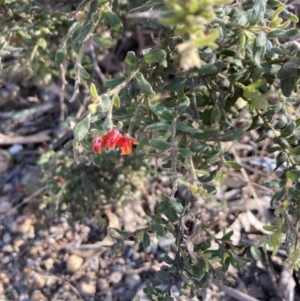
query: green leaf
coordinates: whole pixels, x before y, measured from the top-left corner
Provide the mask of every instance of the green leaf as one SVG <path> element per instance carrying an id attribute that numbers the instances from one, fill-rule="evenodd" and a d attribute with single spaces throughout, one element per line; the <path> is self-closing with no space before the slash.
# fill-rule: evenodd
<path id="1" fill-rule="evenodd" d="M 187 148 L 180 148 L 179 151 L 180 155 L 181 155 L 185 158 L 190 156 L 194 156 L 192 155 L 196 154 Z"/>
<path id="2" fill-rule="evenodd" d="M 201 66 L 200 70 L 200 74 L 203 75 L 215 75 L 219 73 L 222 70 L 223 64 L 221 61 L 216 61 L 215 63 L 211 64 L 209 64 Z"/>
<path id="3" fill-rule="evenodd" d="M 236 170 L 239 170 L 243 168 L 241 165 L 235 162 L 231 161 L 226 161 L 225 163 L 227 166 Z"/>
<path id="4" fill-rule="evenodd" d="M 135 150 L 137 154 L 138 153 L 140 153 L 138 154 L 143 153 L 144 155 L 146 147 L 148 147 L 149 143 L 149 141 L 147 137 L 145 137 L 140 140 L 138 145 Z"/>
<path id="5" fill-rule="evenodd" d="M 106 11 L 102 13 L 107 24 L 115 30 L 119 32 L 121 32 L 123 30 L 123 26 L 121 21 L 116 14 L 111 11 Z"/>
<path id="6" fill-rule="evenodd" d="M 79 122 L 76 126 L 74 130 L 75 139 L 78 141 L 82 141 L 88 132 L 90 125 L 90 115 L 87 115 L 86 117 Z"/>
<path id="7" fill-rule="evenodd" d="M 186 111 L 186 110 L 190 105 L 190 100 L 186 97 L 184 101 L 179 105 L 177 110 L 178 116 L 182 114 L 182 113 Z"/>
<path id="8" fill-rule="evenodd" d="M 265 79 L 261 79 L 263 80 L 260 80 L 256 82 L 251 84 L 246 87 L 248 90 L 257 89 L 266 83 Z"/>
<path id="9" fill-rule="evenodd" d="M 274 144 L 270 146 L 268 150 L 269 153 L 273 153 L 278 151 L 281 150 L 281 146 L 278 144 Z"/>
<path id="10" fill-rule="evenodd" d="M 184 88 L 186 81 L 186 77 L 176 77 L 171 83 L 166 85 L 164 88 L 166 90 L 170 91 L 174 91 L 179 90 Z"/>
<path id="11" fill-rule="evenodd" d="M 296 124 L 294 121 L 292 122 L 288 125 L 285 128 L 281 133 L 282 138 L 283 137 L 286 137 L 292 134 L 296 128 Z"/>
<path id="12" fill-rule="evenodd" d="M 129 51 L 126 56 L 124 61 L 125 65 L 125 72 L 128 74 L 133 73 L 131 72 L 135 71 L 136 67 L 136 56 L 134 52 L 133 51 Z"/>
<path id="13" fill-rule="evenodd" d="M 107 228 L 110 229 L 111 229 L 115 231 L 120 235 L 125 238 L 130 237 L 128 236 L 132 235 L 132 233 L 128 231 L 121 230 L 117 228 L 111 227 Z"/>
<path id="14" fill-rule="evenodd" d="M 272 31 L 267 34 L 267 37 L 272 38 L 290 38 L 295 36 L 299 34 L 300 32 L 300 30 L 296 28 L 291 28 L 286 30 L 278 29 Z"/>
<path id="15" fill-rule="evenodd" d="M 292 93 L 295 87 L 296 83 L 298 79 L 297 75 L 295 74 L 293 75 L 292 75 L 288 78 L 282 79 L 280 82 L 280 87 L 284 96 L 289 97 Z"/>
<path id="16" fill-rule="evenodd" d="M 88 105 L 88 108 L 91 113 L 94 113 L 98 111 L 100 107 L 99 103 L 92 103 Z"/>
<path id="17" fill-rule="evenodd" d="M 287 178 L 295 181 L 299 179 L 300 177 L 300 170 L 291 170 L 287 172 L 286 175 Z"/>
<path id="18" fill-rule="evenodd" d="M 56 66 L 58 66 L 62 63 L 65 58 L 67 54 L 67 51 L 66 47 L 60 47 L 57 51 L 55 55 L 55 62 Z"/>
<path id="19" fill-rule="evenodd" d="M 153 91 L 152 87 L 149 82 L 145 79 L 143 74 L 139 72 L 137 72 L 134 78 L 134 82 L 136 86 L 143 94 L 148 95 L 155 94 L 154 89 Z"/>
<path id="20" fill-rule="evenodd" d="M 94 83 L 93 82 L 90 86 L 90 94 L 93 99 L 98 100 L 98 96 L 99 98 L 96 87 Z"/>
<path id="21" fill-rule="evenodd" d="M 144 58 L 144 62 L 148 64 L 154 63 L 158 63 L 166 59 L 166 52 L 164 50 L 160 49 L 152 49 L 147 53 L 145 54 Z"/>
<path id="22" fill-rule="evenodd" d="M 280 166 L 288 159 L 288 155 L 284 152 L 281 152 L 277 155 L 276 160 L 276 166 L 275 170 L 276 169 Z"/>
<path id="23" fill-rule="evenodd" d="M 110 108 L 111 106 L 111 102 L 110 97 L 106 94 L 102 94 L 99 98 L 99 111 L 103 112 L 107 112 Z"/>
<path id="24" fill-rule="evenodd" d="M 284 10 L 284 14 L 287 18 L 289 20 L 294 23 L 298 23 L 299 22 L 299 18 L 297 16 L 285 9 Z"/>
<path id="25" fill-rule="evenodd" d="M 254 41 L 253 46 L 252 52 L 253 50 L 253 61 L 254 61 L 256 65 L 260 67 L 261 63 L 261 59 L 262 57 L 265 53 L 266 44 L 267 42 L 266 35 L 262 30 Z"/>
<path id="26" fill-rule="evenodd" d="M 88 21 L 86 21 L 83 25 L 77 28 L 74 32 L 72 36 L 72 46 L 76 48 L 78 44 L 80 44 L 85 37 L 86 37 L 90 30 L 92 26 L 92 24 Z"/>
<path id="27" fill-rule="evenodd" d="M 221 240 L 225 241 L 226 240 L 230 240 L 231 237 L 234 233 L 234 231 L 232 230 L 230 231 L 224 235 L 221 239 Z"/>
<path id="28" fill-rule="evenodd" d="M 251 12 L 251 14 L 249 18 L 250 20 L 250 25 L 255 25 L 262 19 L 263 19 L 266 8 L 266 1 L 264 0 L 256 0 L 254 3 L 253 8 Z"/>
<path id="29" fill-rule="evenodd" d="M 185 124 L 186 123 L 179 122 L 177 123 L 176 124 L 176 129 L 183 132 L 195 133 L 199 132 L 199 130 Z"/>
<path id="30" fill-rule="evenodd" d="M 107 80 L 104 85 L 109 88 L 112 89 L 121 84 L 125 79 L 126 78 L 122 76 L 109 80 Z"/>
<path id="31" fill-rule="evenodd" d="M 90 78 L 90 74 L 80 65 L 78 65 L 78 68 L 80 76 L 82 79 L 86 79 Z"/>
<path id="32" fill-rule="evenodd" d="M 102 159 L 101 154 L 93 154 L 92 159 L 93 164 L 98 167 L 102 167 L 101 166 Z"/>
<path id="33" fill-rule="evenodd" d="M 252 122 L 251 126 L 246 130 L 249 131 L 250 131 L 261 127 L 264 123 L 262 118 L 258 115 L 257 115 L 252 118 Z"/>
<path id="34" fill-rule="evenodd" d="M 171 148 L 171 144 L 170 143 L 160 139 L 159 139 L 154 138 L 149 141 L 152 147 L 161 151 L 165 151 Z"/>
<path id="35" fill-rule="evenodd" d="M 149 235 L 145 230 L 143 238 L 143 243 L 142 241 L 144 249 L 148 254 L 151 250 L 150 239 Z"/>
<path id="36" fill-rule="evenodd" d="M 263 229 L 267 231 L 273 232 L 273 231 L 278 229 L 279 228 L 275 225 L 266 225 L 262 227 L 264 228 Z"/>
<path id="37" fill-rule="evenodd" d="M 155 114 L 161 118 L 167 121 L 171 121 L 175 118 L 172 112 L 171 112 L 164 107 L 162 106 L 158 106 L 150 105 L 150 108 L 154 114 Z"/>
<path id="38" fill-rule="evenodd" d="M 270 204 L 271 207 L 274 207 L 274 202 L 279 201 L 284 197 L 285 193 L 283 190 L 281 191 L 279 191 L 275 193 L 271 199 Z"/>
<path id="39" fill-rule="evenodd" d="M 184 208 L 180 201 L 176 199 L 170 199 L 170 203 L 169 201 L 170 206 L 174 209 L 176 213 L 181 214 L 183 212 Z"/>
<path id="40" fill-rule="evenodd" d="M 170 126 L 169 124 L 162 122 L 158 122 L 156 123 L 155 123 L 151 125 L 147 126 L 145 130 L 148 131 L 165 131 L 169 130 Z"/>
<path id="41" fill-rule="evenodd" d="M 250 252 L 254 260 L 256 260 L 256 261 L 260 259 L 261 257 L 261 251 L 255 246 L 251 246 L 250 248 Z"/>
<path id="42" fill-rule="evenodd" d="M 290 151 L 291 154 L 297 156 L 299 156 L 300 154 L 300 146 L 299 146 L 292 148 Z"/>
<path id="43" fill-rule="evenodd" d="M 112 47 L 116 44 L 115 40 L 112 39 L 108 37 L 106 37 L 98 33 L 95 33 L 93 36 L 93 41 L 98 44 L 105 47 Z"/>
<path id="44" fill-rule="evenodd" d="M 204 182 L 204 183 L 212 181 L 215 177 L 217 173 L 216 171 L 213 171 L 209 173 L 209 174 L 201 176 L 202 177 L 198 177 L 198 179 L 200 182 Z"/>
<path id="45" fill-rule="evenodd" d="M 300 66 L 300 58 L 296 57 L 292 57 L 288 62 L 286 62 L 278 72 L 277 75 L 280 80 L 288 78 L 292 75 L 296 74 Z"/>
<path id="46" fill-rule="evenodd" d="M 288 123 L 288 119 L 286 115 L 281 115 L 279 119 L 275 125 L 274 126 L 275 129 L 280 129 L 284 128 L 287 124 Z"/>

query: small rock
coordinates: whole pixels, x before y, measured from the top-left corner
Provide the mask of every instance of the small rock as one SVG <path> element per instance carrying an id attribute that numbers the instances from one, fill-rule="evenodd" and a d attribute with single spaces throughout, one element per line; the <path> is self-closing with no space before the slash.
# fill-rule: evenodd
<path id="1" fill-rule="evenodd" d="M 5 213 L 9 211 L 11 209 L 12 205 L 10 201 L 10 200 L 9 196 L 4 196 L 0 197 L 0 213 Z"/>
<path id="2" fill-rule="evenodd" d="M 82 266 L 83 262 L 83 258 L 80 257 L 80 256 L 73 254 L 71 255 L 70 255 L 68 259 L 66 264 L 68 272 L 72 272 L 72 273 L 77 271 Z"/>
<path id="3" fill-rule="evenodd" d="M 11 183 L 8 183 L 4 184 L 4 185 L 2 189 L 2 193 L 5 194 L 13 190 L 14 188 L 13 184 Z"/>
<path id="4" fill-rule="evenodd" d="M 113 283 L 113 284 L 117 284 L 121 281 L 122 277 L 122 273 L 118 271 L 116 271 L 112 273 L 111 274 L 109 277 L 109 281 Z"/>
<path id="5" fill-rule="evenodd" d="M 2 249 L 3 252 L 10 253 L 14 252 L 14 250 L 13 246 L 8 244 L 9 245 L 5 245 Z"/>
<path id="6" fill-rule="evenodd" d="M 30 231 L 32 231 L 32 224 L 34 223 L 34 219 L 28 216 L 21 216 L 16 219 L 17 220 L 13 223 L 12 227 L 12 231 L 18 233 L 22 234 L 26 234 Z M 34 227 L 33 230 L 34 232 Z"/>
<path id="7" fill-rule="evenodd" d="M 141 277 L 137 274 L 133 274 L 126 276 L 125 282 L 128 287 L 132 289 L 133 288 L 140 284 L 141 282 Z"/>
<path id="8" fill-rule="evenodd" d="M 45 238 L 49 236 L 49 233 L 47 229 L 42 230 L 38 231 L 38 234 L 40 238 Z"/>
<path id="9" fill-rule="evenodd" d="M 110 286 L 109 285 L 108 281 L 106 279 L 100 278 L 99 280 L 98 278 L 97 286 L 98 290 L 104 293 L 108 291 Z"/>
<path id="10" fill-rule="evenodd" d="M 33 291 L 31 298 L 31 301 L 42 301 L 46 300 L 45 297 L 40 290 L 37 290 Z"/>
<path id="11" fill-rule="evenodd" d="M 28 232 L 24 233 L 22 236 L 22 238 L 27 239 L 33 239 L 35 236 L 35 231 L 34 226 L 31 225 L 29 228 Z"/>
<path id="12" fill-rule="evenodd" d="M 32 257 L 36 257 L 38 254 L 38 252 L 39 248 L 35 246 L 34 246 L 32 247 L 31 247 L 29 251 L 29 255 L 34 256 Z"/>
<path id="13" fill-rule="evenodd" d="M 8 151 L 1 149 L 0 150 L 0 174 L 5 172 L 9 170 L 11 168 L 13 160 L 11 155 Z"/>
<path id="14" fill-rule="evenodd" d="M 74 238 L 73 232 L 70 230 L 68 230 L 65 234 L 65 236 L 68 241 L 72 241 Z"/>
<path id="15" fill-rule="evenodd" d="M 95 295 L 96 291 L 96 282 L 94 278 L 89 275 L 87 275 L 83 277 L 77 285 L 77 288 L 79 292 L 82 296 L 89 297 L 91 297 Z"/>
<path id="16" fill-rule="evenodd" d="M 24 244 L 25 243 L 24 239 L 23 239 L 20 237 L 16 237 L 14 240 L 14 246 L 18 248 Z"/>
<path id="17" fill-rule="evenodd" d="M 46 270 L 49 271 L 53 268 L 54 262 L 55 261 L 51 258 L 49 258 L 44 261 L 44 265 Z"/>
<path id="18" fill-rule="evenodd" d="M 11 236 L 9 232 L 5 232 L 3 236 L 3 242 L 5 245 L 10 243 L 11 239 Z"/>
<path id="19" fill-rule="evenodd" d="M 40 289 L 44 288 L 46 283 L 46 279 L 45 277 L 38 274 L 35 274 L 35 287 L 39 289 Z"/>

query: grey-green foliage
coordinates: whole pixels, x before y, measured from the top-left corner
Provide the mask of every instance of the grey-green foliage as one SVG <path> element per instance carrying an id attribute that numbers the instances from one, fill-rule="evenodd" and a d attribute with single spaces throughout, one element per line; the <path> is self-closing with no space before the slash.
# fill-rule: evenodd
<path id="1" fill-rule="evenodd" d="M 128 6 L 122 1 L 105 1 L 95 0 L 86 2 L 80 9 L 85 12 L 85 19 L 74 22 L 54 57 L 58 65 L 73 55 L 77 58 L 74 66 L 75 77 L 74 98 L 76 98 L 82 83 L 90 83 L 92 100 L 87 117 L 68 124 L 75 132 L 73 143 L 76 160 L 84 159 L 100 167 L 102 155 L 92 153 L 91 143 L 94 137 L 103 135 L 117 125 L 140 141 L 135 152 L 162 159 L 162 167 L 170 173 L 172 195 L 163 195 L 154 216 L 145 216 L 149 228 L 134 233 L 142 242 L 146 252 L 150 251 L 149 231 L 154 232 L 159 239 L 169 231 L 177 239 L 171 249 L 174 254 L 172 258 L 165 254 L 160 259 L 166 263 L 156 275 L 168 288 L 162 291 L 148 282 L 145 291 L 150 300 L 171 300 L 170 289 L 175 284 L 184 294 L 193 295 L 199 288 L 207 286 L 212 278 L 220 280 L 226 278 L 229 265 L 239 268 L 249 259 L 239 255 L 239 250 L 232 245 L 230 238 L 233 233 L 225 230 L 222 238 L 215 238 L 210 231 L 210 225 L 204 223 L 190 211 L 189 201 L 183 202 L 175 197 L 179 171 L 186 170 L 183 175 L 191 197 L 210 198 L 216 192 L 214 179 L 218 179 L 226 168 L 241 169 L 241 165 L 233 161 L 220 147 L 223 142 L 236 140 L 252 129 L 257 129 L 261 133 L 257 141 L 273 139 L 274 143 L 269 150 L 270 154 L 276 152 L 276 169 L 285 164 L 286 168 L 279 179 L 270 181 L 267 186 L 277 189 L 270 203 L 278 217 L 277 223 L 265 229 L 274 232 L 265 248 L 275 253 L 283 240 L 282 232 L 287 234 L 285 244 L 291 253 L 286 262 L 292 268 L 299 269 L 298 235 L 300 216 L 298 191 L 300 187 L 298 182 L 300 158 L 298 142 L 300 121 L 298 110 L 293 104 L 298 92 L 300 69 L 300 44 L 292 39 L 300 33 L 296 26 L 298 18 L 285 3 L 277 0 L 255 0 L 251 6 L 246 3 L 236 5 L 224 0 L 133 1 Z M 113 45 L 113 38 L 133 23 L 146 25 L 156 31 L 157 38 L 151 49 L 144 49 L 139 57 L 133 52 L 128 52 L 124 64 L 124 72 L 96 87 L 90 72 L 90 64 L 83 56 L 88 39 L 92 39 L 104 49 Z M 194 240 L 193 231 L 202 234 L 202 240 Z M 120 236 L 129 237 L 130 233 L 119 231 Z M 153 15 L 153 9 L 158 10 L 156 17 L 146 18 Z M 84 149 L 80 154 L 75 150 L 80 147 Z M 295 215 L 295 223 L 288 215 Z M 124 17 L 131 14 L 130 22 Z M 255 256 L 259 253 L 252 248 L 252 252 Z M 118 239 L 116 247 L 123 243 Z M 109 27 L 110 37 L 106 36 Z M 216 245 L 211 249 L 212 241 Z"/>

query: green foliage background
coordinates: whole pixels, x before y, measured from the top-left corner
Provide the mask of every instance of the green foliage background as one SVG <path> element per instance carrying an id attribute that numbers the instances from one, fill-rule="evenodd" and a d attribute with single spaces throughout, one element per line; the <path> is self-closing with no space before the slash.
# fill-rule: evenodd
<path id="1" fill-rule="evenodd" d="M 286 1 L 270 0 L 243 1 L 209 0 L 174 0 L 138 2 L 93 0 L 65 6 L 61 9 L 32 1 L 2 1 L 0 3 L 2 17 L 1 23 L 0 56 L 3 61 L 10 56 L 15 57 L 18 64 L 2 68 L 1 72 L 13 78 L 14 74 L 23 74 L 38 85 L 47 84 L 54 80 L 60 80 L 72 95 L 70 102 L 79 101 L 89 92 L 89 102 L 80 118 L 69 117 L 64 125 L 75 132 L 71 144 L 76 163 L 92 163 L 117 186 L 125 184 L 118 179 L 118 169 L 112 170 L 109 164 L 117 159 L 116 155 L 93 154 L 91 147 L 93 138 L 99 136 L 116 127 L 121 131 L 137 138 L 140 142 L 134 153 L 161 160 L 163 168 L 169 172 L 172 185 L 171 195 L 163 195 L 156 216 L 145 216 L 149 224 L 147 229 L 133 233 L 115 230 L 124 238 L 134 235 L 141 239 L 147 252 L 150 248 L 149 231 L 155 232 L 159 238 L 169 231 L 176 237 L 176 243 L 172 247 L 174 258 L 165 256 L 161 259 L 166 263 L 158 274 L 162 282 L 167 283 L 167 289 L 162 291 L 148 283 L 145 291 L 151 300 L 171 300 L 170 288 L 176 284 L 184 294 L 193 295 L 198 288 L 207 286 L 212 279 L 228 278 L 227 271 L 230 264 L 240 269 L 247 260 L 230 242 L 231 232 L 218 239 L 209 232 L 210 225 L 200 224 L 204 238 L 201 243 L 194 243 L 185 224 L 190 220 L 195 226 L 199 218 L 192 215 L 189 202 L 182 202 L 175 197 L 179 176 L 184 177 L 192 196 L 207 198 L 215 192 L 215 187 L 206 184 L 223 173 L 227 168 L 242 169 L 241 165 L 233 161 L 230 154 L 222 152 L 222 142 L 237 140 L 250 130 L 257 129 L 261 132 L 257 142 L 269 138 L 275 141 L 268 153 L 278 152 L 276 156 L 276 169 L 285 162 L 286 168 L 282 176 L 266 185 L 277 189 L 270 203 L 279 219 L 276 225 L 269 226 L 265 229 L 273 232 L 270 241 L 264 245 L 275 253 L 283 241 L 290 255 L 286 263 L 293 269 L 299 269 L 299 228 L 300 216 L 299 179 L 300 149 L 298 145 L 300 120 L 297 106 L 300 65 L 300 47 L 295 37 L 299 36 L 298 18 Z M 124 62 L 124 71 L 102 83 L 95 79 L 93 62 L 86 52 L 87 45 L 92 41 L 97 44 L 97 54 L 104 53 L 116 44 L 116 40 L 137 24 L 155 30 L 158 37 L 153 46 L 143 49 L 141 53 L 128 52 Z M 61 172 L 74 172 L 74 178 L 79 169 L 66 159 Z M 40 162 L 45 164 L 57 160 L 51 156 Z M 99 182 L 91 180 L 98 190 L 103 183 Z M 217 249 L 210 250 L 212 240 L 218 245 Z M 119 187 L 112 186 L 115 193 Z M 98 191 L 91 187 L 92 194 Z"/>

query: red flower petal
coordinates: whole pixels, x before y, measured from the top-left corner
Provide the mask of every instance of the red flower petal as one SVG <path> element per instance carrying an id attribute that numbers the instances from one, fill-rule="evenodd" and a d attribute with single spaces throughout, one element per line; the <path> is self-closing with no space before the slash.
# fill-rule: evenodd
<path id="1" fill-rule="evenodd" d="M 116 145 L 118 140 L 121 136 L 121 135 L 118 130 L 114 129 L 116 130 L 112 130 L 106 134 L 105 139 L 106 137 L 106 146 L 110 148 L 114 149 Z"/>
<path id="2" fill-rule="evenodd" d="M 97 137 L 93 139 L 92 148 L 94 153 L 101 153 L 102 148 L 106 146 L 106 139 L 102 137 Z"/>
<path id="3" fill-rule="evenodd" d="M 132 149 L 132 144 L 138 144 L 138 142 L 135 138 L 127 136 L 120 136 L 117 142 L 117 146 L 122 150 L 121 155 L 126 155 L 131 153 Z"/>

